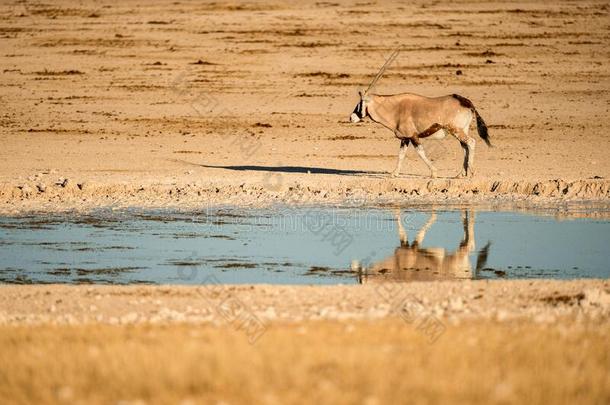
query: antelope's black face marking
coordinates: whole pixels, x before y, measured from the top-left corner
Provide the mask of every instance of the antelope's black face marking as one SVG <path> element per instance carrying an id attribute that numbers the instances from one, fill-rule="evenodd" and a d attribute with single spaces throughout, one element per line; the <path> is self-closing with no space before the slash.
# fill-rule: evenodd
<path id="1" fill-rule="evenodd" d="M 350 121 L 353 123 L 356 123 L 363 119 L 365 115 L 365 109 L 364 100 L 363 101 L 362 98 L 356 106 L 350 117 Z"/>

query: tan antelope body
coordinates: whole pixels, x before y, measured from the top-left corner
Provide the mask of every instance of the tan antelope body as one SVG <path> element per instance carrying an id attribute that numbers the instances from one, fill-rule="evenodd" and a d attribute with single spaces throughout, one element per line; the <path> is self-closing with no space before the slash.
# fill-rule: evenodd
<path id="1" fill-rule="evenodd" d="M 464 152 L 463 170 L 457 176 L 468 176 L 474 174 L 473 164 L 476 140 L 469 136 L 469 129 L 472 122 L 476 117 L 477 129 L 480 137 L 490 146 L 489 136 L 485 122 L 476 110 L 472 102 L 466 98 L 456 94 L 433 98 L 407 93 L 392 95 L 369 95 L 368 92 L 379 79 L 388 65 L 397 56 L 396 51 L 381 69 L 369 87 L 364 93 L 360 92 L 360 100 L 350 117 L 351 122 L 356 123 L 368 116 L 374 121 L 391 130 L 400 141 L 400 146 L 397 165 L 392 175 L 399 175 L 408 145 L 412 143 L 421 159 L 426 163 L 430 170 L 432 177 L 436 177 L 436 169 L 426 155 L 421 141 L 426 138 L 433 139 L 442 139 L 448 134 L 458 138 Z"/>

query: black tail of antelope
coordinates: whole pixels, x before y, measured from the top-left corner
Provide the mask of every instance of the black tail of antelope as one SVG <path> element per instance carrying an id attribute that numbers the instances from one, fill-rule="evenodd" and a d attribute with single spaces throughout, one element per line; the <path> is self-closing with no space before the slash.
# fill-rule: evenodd
<path id="1" fill-rule="evenodd" d="M 477 125 L 477 130 L 479 135 L 490 148 L 492 146 L 489 137 L 488 129 L 485 122 L 476 109 L 473 103 L 468 99 L 464 97 L 457 94 L 453 94 L 452 96 L 459 101 L 462 106 L 470 109 L 475 114 Z"/>

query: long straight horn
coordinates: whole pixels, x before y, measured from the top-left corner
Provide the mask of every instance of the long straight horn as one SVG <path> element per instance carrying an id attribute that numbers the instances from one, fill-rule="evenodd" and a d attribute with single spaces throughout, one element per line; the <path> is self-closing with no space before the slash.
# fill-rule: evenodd
<path id="1" fill-rule="evenodd" d="M 401 48 L 397 48 L 390 56 L 386 61 L 377 74 L 364 93 L 366 95 L 369 91 L 376 83 L 381 77 L 387 68 L 390 64 L 396 57 L 398 54 Z"/>

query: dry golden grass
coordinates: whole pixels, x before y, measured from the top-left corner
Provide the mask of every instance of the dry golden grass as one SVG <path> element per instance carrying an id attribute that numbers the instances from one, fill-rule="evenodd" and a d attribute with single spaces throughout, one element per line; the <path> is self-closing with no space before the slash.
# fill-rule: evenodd
<path id="1" fill-rule="evenodd" d="M 499 323 L 478 321 L 448 328 L 437 342 L 430 344 L 422 334 L 398 319 L 375 322 L 308 322 L 291 325 L 274 325 L 253 345 L 249 344 L 246 334 L 227 327 L 183 325 L 175 326 L 0 326 L 0 403 L 114 403 L 121 400 L 155 403 L 174 403 L 191 400 L 195 403 L 213 403 L 222 400 L 226 403 L 397 403 L 545 403 L 560 404 L 609 403 L 610 326 L 606 323 L 574 326 L 564 321 L 549 326 L 523 322 Z"/>

